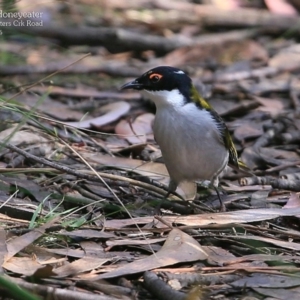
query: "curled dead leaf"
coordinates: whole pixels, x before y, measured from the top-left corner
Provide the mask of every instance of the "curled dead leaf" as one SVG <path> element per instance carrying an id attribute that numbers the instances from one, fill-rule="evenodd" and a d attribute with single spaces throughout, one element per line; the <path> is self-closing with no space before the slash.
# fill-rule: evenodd
<path id="1" fill-rule="evenodd" d="M 146 143 L 147 141 L 147 135 L 152 133 L 152 123 L 154 119 L 154 114 L 150 113 L 146 113 L 139 116 L 131 123 L 130 122 L 126 120 L 122 120 L 117 124 L 115 128 L 115 132 L 122 138 L 125 138 L 129 143 L 134 144 Z"/>
<path id="2" fill-rule="evenodd" d="M 85 120 L 77 122 L 68 122 L 64 123 L 64 124 L 78 128 L 90 128 L 91 126 L 98 127 L 109 124 L 110 123 L 117 120 L 128 112 L 130 108 L 130 106 L 127 102 L 123 101 L 120 101 L 116 102 L 110 103 L 101 107 L 101 111 L 104 114 L 99 117 L 87 120 Z"/>

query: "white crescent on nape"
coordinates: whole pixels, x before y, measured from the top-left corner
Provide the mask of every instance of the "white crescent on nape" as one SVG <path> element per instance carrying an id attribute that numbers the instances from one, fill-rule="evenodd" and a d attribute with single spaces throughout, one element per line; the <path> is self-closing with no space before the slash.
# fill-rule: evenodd
<path id="1" fill-rule="evenodd" d="M 175 74 L 186 74 L 181 70 L 177 71 L 174 71 Z"/>

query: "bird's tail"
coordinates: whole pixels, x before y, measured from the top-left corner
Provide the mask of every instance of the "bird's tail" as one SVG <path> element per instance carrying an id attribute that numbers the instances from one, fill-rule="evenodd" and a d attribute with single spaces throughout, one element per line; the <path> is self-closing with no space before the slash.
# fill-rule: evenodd
<path id="1" fill-rule="evenodd" d="M 246 176 L 251 176 L 249 177 L 255 176 L 251 171 L 251 170 L 245 163 L 240 160 L 238 160 L 238 166 L 237 166 L 230 164 L 229 165 L 230 167 L 239 173 L 240 173 Z"/>

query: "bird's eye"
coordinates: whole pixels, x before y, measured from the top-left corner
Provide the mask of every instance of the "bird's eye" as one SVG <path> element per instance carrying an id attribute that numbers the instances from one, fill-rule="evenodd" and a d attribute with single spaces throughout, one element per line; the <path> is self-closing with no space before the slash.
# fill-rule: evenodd
<path id="1" fill-rule="evenodd" d="M 152 83 L 157 83 L 163 76 L 160 74 L 154 73 L 150 75 L 149 78 L 150 79 Z"/>

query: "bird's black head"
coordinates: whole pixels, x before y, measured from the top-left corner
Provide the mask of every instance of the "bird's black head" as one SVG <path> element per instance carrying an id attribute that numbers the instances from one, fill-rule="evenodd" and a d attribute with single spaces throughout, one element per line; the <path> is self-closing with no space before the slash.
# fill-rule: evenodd
<path id="1" fill-rule="evenodd" d="M 166 91 L 179 90 L 179 92 L 185 96 L 189 96 L 192 83 L 190 77 L 185 74 L 182 70 L 173 67 L 167 66 L 161 66 L 154 68 L 145 73 L 141 76 L 133 81 L 126 84 L 121 87 L 121 90 L 126 89 L 131 89 L 153 91 Z"/>

